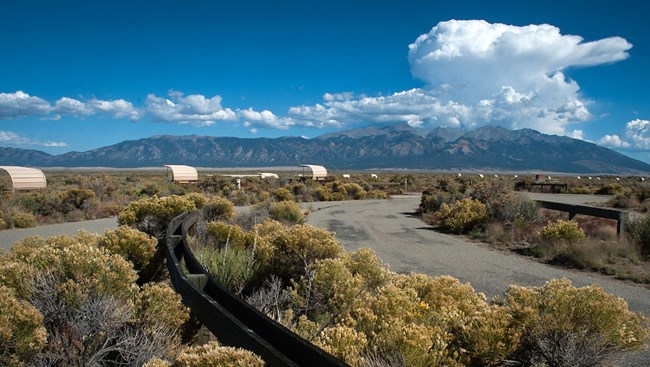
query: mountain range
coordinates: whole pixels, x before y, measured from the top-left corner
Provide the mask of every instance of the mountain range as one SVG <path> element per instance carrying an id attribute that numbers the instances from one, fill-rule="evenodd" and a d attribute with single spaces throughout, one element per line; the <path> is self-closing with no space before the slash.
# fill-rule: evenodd
<path id="1" fill-rule="evenodd" d="M 59 155 L 51 155 L 40 151 L 5 147 L 0 147 L 0 165 L 22 165 L 40 167 L 104 167 L 127 168 L 159 166 L 166 164 L 183 164 L 201 167 L 239 167 L 294 166 L 304 163 L 317 164 L 336 169 L 395 168 L 433 170 L 483 170 L 522 171 L 541 170 L 554 172 L 644 174 L 650 173 L 650 165 L 589 142 L 562 136 L 546 135 L 531 129 L 511 130 L 492 126 L 482 127 L 469 132 L 453 128 L 439 128 L 423 133 L 404 124 L 346 130 L 309 139 L 298 137 L 264 138 L 245 138 L 202 136 L 159 136 L 129 141 L 84 152 L 71 152 Z"/>

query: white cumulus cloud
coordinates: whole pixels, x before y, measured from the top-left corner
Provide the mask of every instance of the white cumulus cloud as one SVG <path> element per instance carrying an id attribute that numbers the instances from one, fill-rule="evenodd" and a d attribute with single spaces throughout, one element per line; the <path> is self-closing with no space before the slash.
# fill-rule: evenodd
<path id="1" fill-rule="evenodd" d="M 596 140 L 596 144 L 611 148 L 629 148 L 630 144 L 624 140 L 619 136 L 615 134 L 611 135 L 606 135 L 601 138 L 597 141 Z"/>
<path id="2" fill-rule="evenodd" d="M 492 23 L 480 20 L 452 20 L 438 23 L 431 31 L 418 37 L 409 47 L 408 57 L 413 75 L 427 83 L 429 89 L 439 91 L 441 99 L 454 101 L 480 113 L 474 114 L 472 120 L 463 123 L 485 124 L 496 123 L 512 128 L 530 127 L 547 133 L 568 135 L 567 124 L 588 120 L 591 116 L 587 108 L 588 102 L 580 98 L 578 82 L 567 79 L 562 71 L 575 66 L 590 66 L 619 61 L 628 57 L 627 51 L 633 46 L 621 37 L 613 37 L 585 43 L 581 36 L 561 34 L 558 28 L 548 24 L 521 26 Z"/>
<path id="3" fill-rule="evenodd" d="M 38 97 L 31 96 L 23 91 L 18 91 L 14 93 L 0 93 L 0 119 L 15 119 L 27 116 L 36 115 L 40 115 L 49 113 L 51 109 L 50 103 L 45 100 Z"/>
<path id="4" fill-rule="evenodd" d="M 221 105 L 221 97 L 218 95 L 207 99 L 204 95 L 189 95 L 184 97 L 182 93 L 175 91 L 170 91 L 167 98 L 159 97 L 153 94 L 148 95 L 146 101 L 147 111 L 158 121 L 169 122 L 199 126 L 209 126 L 213 125 L 218 121 L 228 121 L 232 122 L 238 120 L 237 114 L 231 108 L 223 108 Z"/>
<path id="5" fill-rule="evenodd" d="M 243 127 L 252 127 L 251 131 L 255 134 L 257 131 L 256 127 L 287 130 L 290 127 L 295 125 L 295 121 L 293 119 L 284 117 L 279 117 L 268 110 L 264 110 L 260 112 L 255 111 L 251 108 L 237 111 L 238 116 L 243 120 Z"/>

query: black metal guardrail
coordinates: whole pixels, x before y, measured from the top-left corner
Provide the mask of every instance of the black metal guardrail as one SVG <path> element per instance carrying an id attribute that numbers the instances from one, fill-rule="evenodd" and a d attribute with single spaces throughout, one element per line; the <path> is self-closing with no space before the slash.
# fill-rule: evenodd
<path id="1" fill-rule="evenodd" d="M 569 213 L 569 219 L 573 219 L 578 214 L 591 216 L 609 219 L 613 219 L 617 221 L 617 235 L 620 236 L 623 228 L 624 222 L 627 218 L 627 213 L 623 211 L 611 209 L 580 205 L 568 204 L 541 200 L 535 200 L 542 208 L 561 211 Z"/>
<path id="2" fill-rule="evenodd" d="M 296 367 L 300 366 L 349 367 L 348 365 L 310 343 L 287 328 L 271 319 L 217 283 L 203 268 L 189 249 L 187 235 L 192 226 L 196 224 L 200 217 L 198 212 L 191 213 L 187 212 L 177 217 L 170 222 L 167 230 L 165 252 L 171 281 L 176 291 L 181 295 L 183 302 L 201 322 L 205 326 L 225 345 L 243 348 L 252 351 L 261 357 L 269 367 Z M 189 274 L 185 273 L 181 264 L 182 259 Z"/>

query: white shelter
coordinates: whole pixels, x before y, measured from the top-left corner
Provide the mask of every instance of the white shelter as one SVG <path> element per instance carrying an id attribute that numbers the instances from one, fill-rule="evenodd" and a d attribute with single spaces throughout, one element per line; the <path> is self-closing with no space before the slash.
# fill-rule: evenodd
<path id="1" fill-rule="evenodd" d="M 310 177 L 314 180 L 325 180 L 327 177 L 327 171 L 325 167 L 318 165 L 312 165 L 304 164 L 300 166 L 303 167 L 303 173 L 302 177 L 308 177 L 305 173 L 305 168 L 309 168 L 312 172 L 312 177 Z"/>
<path id="2" fill-rule="evenodd" d="M 38 169 L 16 166 L 0 166 L 0 170 L 5 170 L 9 175 L 12 182 L 12 190 L 21 190 L 42 189 L 46 188 L 46 178 L 42 171 Z"/>
<path id="3" fill-rule="evenodd" d="M 198 179 L 198 174 L 197 170 L 193 167 L 184 165 L 163 165 L 172 171 L 172 181 L 179 183 L 185 183 L 196 182 Z"/>
<path id="4" fill-rule="evenodd" d="M 273 178 L 277 179 L 280 177 L 277 174 L 273 173 L 272 173 L 263 172 L 258 175 L 263 179 Z"/>

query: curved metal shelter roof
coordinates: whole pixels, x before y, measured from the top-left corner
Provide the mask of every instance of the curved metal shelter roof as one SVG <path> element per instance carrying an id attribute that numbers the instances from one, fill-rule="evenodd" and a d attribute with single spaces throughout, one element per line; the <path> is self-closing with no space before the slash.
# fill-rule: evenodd
<path id="1" fill-rule="evenodd" d="M 326 179 L 327 177 L 327 171 L 325 167 L 324 166 L 303 164 L 304 165 L 300 165 L 305 168 L 309 168 L 312 172 L 312 179 L 315 180 L 319 180 Z"/>
<path id="2" fill-rule="evenodd" d="M 198 174 L 197 170 L 193 167 L 185 165 L 163 165 L 172 171 L 172 181 L 180 183 L 186 183 L 193 182 L 198 180 Z"/>
<path id="3" fill-rule="evenodd" d="M 18 166 L 0 166 L 0 170 L 5 170 L 9 175 L 12 182 L 12 190 L 18 190 L 44 189 L 47 183 L 46 178 L 42 171 L 38 169 Z"/>

